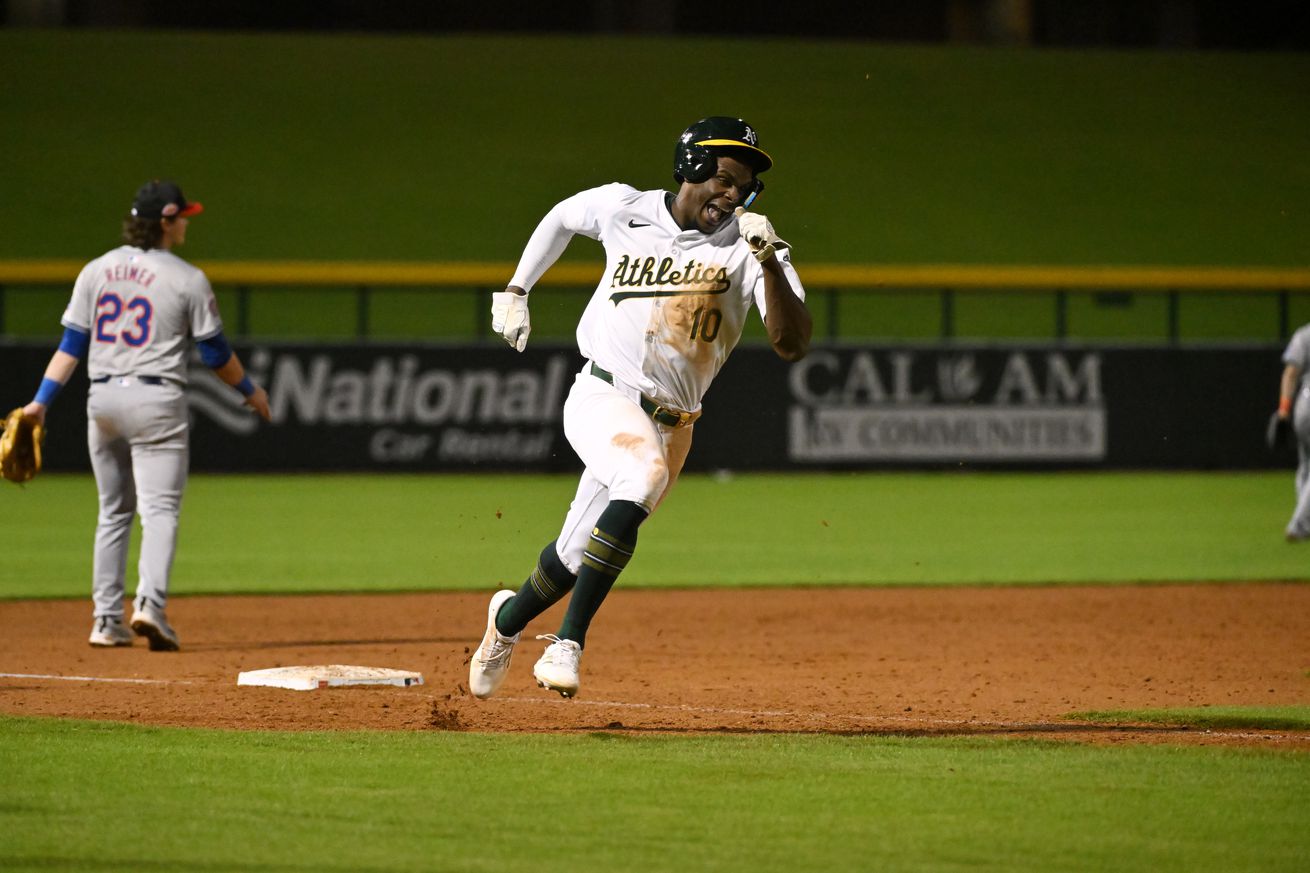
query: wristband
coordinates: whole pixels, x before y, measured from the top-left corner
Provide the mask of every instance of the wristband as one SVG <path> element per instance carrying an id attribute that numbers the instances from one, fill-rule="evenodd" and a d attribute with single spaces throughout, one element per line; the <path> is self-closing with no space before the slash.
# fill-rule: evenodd
<path id="1" fill-rule="evenodd" d="M 1278 412 L 1280 416 L 1286 416 L 1290 414 L 1292 403 L 1292 398 L 1284 396 L 1279 399 Z"/>
<path id="2" fill-rule="evenodd" d="M 43 378 L 34 398 L 34 402 L 40 403 L 48 407 L 62 388 L 64 383 L 48 378 Z"/>
<path id="3" fill-rule="evenodd" d="M 256 388 L 248 376 L 243 376 L 241 380 L 234 386 L 240 393 L 246 397 L 252 396 L 255 392 Z"/>

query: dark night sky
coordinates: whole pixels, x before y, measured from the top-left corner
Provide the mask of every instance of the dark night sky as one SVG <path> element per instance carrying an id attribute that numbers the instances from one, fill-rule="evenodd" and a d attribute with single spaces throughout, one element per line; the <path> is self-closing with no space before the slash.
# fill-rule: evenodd
<path id="1" fill-rule="evenodd" d="M 49 26 L 344 31 L 447 32 L 487 31 L 562 33 L 629 33 L 860 39 L 925 42 L 990 42 L 987 7 L 1024 6 L 989 0 L 863 0 L 855 2 L 755 0 L 747 5 L 685 0 L 560 0 L 553 2 L 442 0 L 111 0 L 0 0 L 0 19 L 10 26 L 37 23 Z M 1023 43 L 1050 46 L 1104 46 L 1260 50 L 1310 50 L 1310 4 L 1302 0 L 1029 0 Z"/>

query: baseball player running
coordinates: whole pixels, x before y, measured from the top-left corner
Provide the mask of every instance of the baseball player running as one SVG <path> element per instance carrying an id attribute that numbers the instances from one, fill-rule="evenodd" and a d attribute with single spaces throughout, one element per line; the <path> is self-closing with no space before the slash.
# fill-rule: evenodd
<path id="1" fill-rule="evenodd" d="M 757 131 L 741 119 L 716 116 L 697 121 L 681 135 L 674 150 L 675 193 L 611 184 L 581 192 L 555 205 L 532 234 L 508 288 L 493 294 L 492 325 L 514 349 L 523 352 L 530 333 L 528 293 L 577 233 L 602 242 L 607 268 L 577 327 L 577 342 L 586 360 L 563 406 L 564 434 L 586 466 L 559 536 L 542 550 L 536 566 L 518 592 L 498 590 L 488 606 L 485 634 L 470 662 L 470 691 L 477 698 L 491 697 L 506 677 L 515 645 L 531 620 L 572 592 L 558 633 L 537 636 L 549 642 L 533 670 L 538 685 L 570 698 L 578 693 L 580 660 L 591 620 L 636 549 L 639 526 L 668 494 L 684 463 L 705 392 L 738 341 L 751 303 L 758 306 L 775 353 L 790 362 L 806 355 L 812 329 L 802 287 L 784 243 L 764 216 L 744 211 L 764 188 L 759 177 L 773 162 L 760 147 Z"/>
<path id="2" fill-rule="evenodd" d="M 139 189 L 123 226 L 123 245 L 88 263 L 79 274 L 63 317 L 64 337 L 49 363 L 34 400 L 23 408 L 27 417 L 44 423 L 46 410 L 85 356 L 91 385 L 87 399 L 89 451 L 100 500 L 93 566 L 94 624 L 88 641 L 94 646 L 130 646 L 135 633 L 146 638 L 151 651 L 178 650 L 179 641 L 165 614 L 182 495 L 188 472 L 187 354 L 194 340 L 204 363 L 245 396 L 245 403 L 267 421 L 269 412 L 267 392 L 252 383 L 224 336 L 215 298 L 205 274 L 171 252 L 185 242 L 189 218 L 203 211 L 201 203 L 189 203 L 175 183 L 153 179 Z M 139 512 L 143 530 L 131 632 L 123 621 L 126 562 L 131 524 Z"/>
<path id="3" fill-rule="evenodd" d="M 1310 324 L 1306 324 L 1294 333 L 1282 357 L 1285 366 L 1280 381 L 1280 399 L 1273 426 L 1284 433 L 1288 439 L 1295 437 L 1299 461 L 1295 478 L 1297 500 L 1294 512 L 1285 529 L 1285 536 L 1288 542 L 1310 541 Z"/>

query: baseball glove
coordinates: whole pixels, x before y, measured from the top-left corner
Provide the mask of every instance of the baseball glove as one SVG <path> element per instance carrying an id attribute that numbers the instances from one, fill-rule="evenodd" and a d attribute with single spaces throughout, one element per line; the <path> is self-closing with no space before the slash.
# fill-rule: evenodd
<path id="1" fill-rule="evenodd" d="M 25 417 L 21 407 L 13 410 L 5 417 L 3 431 L 0 441 L 0 475 L 11 482 L 22 483 L 32 479 L 42 468 L 41 445 L 44 439 L 44 427 L 36 421 Z"/>
<path id="2" fill-rule="evenodd" d="M 1295 441 L 1292 422 L 1290 418 L 1280 416 L 1278 412 L 1273 412 L 1267 424 L 1265 437 L 1268 448 L 1274 451 L 1280 451 L 1292 447 Z"/>

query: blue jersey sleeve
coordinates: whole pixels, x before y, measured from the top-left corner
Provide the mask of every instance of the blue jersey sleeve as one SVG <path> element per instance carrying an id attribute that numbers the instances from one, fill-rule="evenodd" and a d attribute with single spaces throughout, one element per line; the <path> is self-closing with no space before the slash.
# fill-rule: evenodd
<path id="1" fill-rule="evenodd" d="M 81 360 L 85 358 L 89 348 L 90 333 L 70 327 L 65 327 L 64 333 L 58 349 Z"/>
<path id="2" fill-rule="evenodd" d="M 203 363 L 211 369 L 218 369 L 228 362 L 232 355 L 231 347 L 221 331 L 205 339 L 197 341 L 197 346 Z"/>

